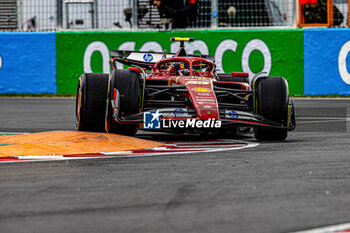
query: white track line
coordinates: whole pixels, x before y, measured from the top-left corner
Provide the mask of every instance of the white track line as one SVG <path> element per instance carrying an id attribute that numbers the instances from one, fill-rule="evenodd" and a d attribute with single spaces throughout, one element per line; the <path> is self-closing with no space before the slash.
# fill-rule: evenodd
<path id="1" fill-rule="evenodd" d="M 0 135 L 4 136 L 9 135 L 26 134 L 30 134 L 27 132 L 26 133 L 20 132 L 0 132 Z"/>
<path id="2" fill-rule="evenodd" d="M 347 223 L 343 224 L 335 225 L 331 226 L 318 228 L 302 231 L 294 232 L 292 233 L 335 233 L 340 231 L 349 230 L 350 228 L 350 223 Z"/>
<path id="3" fill-rule="evenodd" d="M 350 122 L 350 118 L 332 117 L 298 117 L 297 120 L 297 124 L 302 124 L 319 123 L 324 123 L 341 122 Z M 301 120 L 309 120 L 307 119 L 313 120 L 315 121 L 298 121 Z"/>
<path id="4" fill-rule="evenodd" d="M 101 155 L 108 155 L 109 156 L 84 157 L 84 155 L 81 157 L 66 157 L 63 155 L 45 155 L 41 156 L 36 155 L 28 156 L 16 156 L 13 158 L 19 158 L 19 160 L 11 161 L 4 161 L 0 162 L 0 163 L 7 163 L 30 162 L 36 162 L 55 161 L 66 160 L 68 163 L 68 160 L 79 160 L 86 159 L 84 160 L 93 159 L 102 159 L 121 158 L 144 157 L 156 156 L 161 155 L 170 155 L 181 154 L 196 153 L 219 152 L 234 150 L 244 149 L 248 148 L 252 148 L 260 145 L 259 143 L 242 141 L 236 140 L 230 140 L 222 139 L 217 141 L 217 143 L 223 142 L 227 142 L 232 141 L 232 143 L 246 144 L 239 147 L 228 147 L 216 148 L 218 147 L 208 148 L 205 146 L 206 150 L 194 151 L 188 150 L 191 148 L 183 148 L 184 151 L 178 150 L 182 148 L 177 148 L 174 150 L 168 148 L 169 152 L 157 152 L 158 148 L 160 149 L 164 147 L 158 147 L 153 153 L 134 153 L 131 151 L 104 152 L 101 153 Z M 151 147 L 147 149 L 152 149 Z"/>
<path id="5" fill-rule="evenodd" d="M 338 97 L 340 98 L 336 97 L 308 97 L 310 98 L 306 97 L 294 97 L 294 100 L 335 100 L 333 101 L 342 100 L 350 100 L 350 98 L 348 97 Z"/>
<path id="6" fill-rule="evenodd" d="M 343 122 L 349 122 L 346 120 L 323 120 L 319 121 L 307 121 L 297 122 L 297 124 L 307 124 L 322 123 L 328 123 Z"/>
<path id="7" fill-rule="evenodd" d="M 338 117 L 297 117 L 297 119 L 314 119 L 329 120 L 346 120 L 350 121 L 350 118 Z"/>

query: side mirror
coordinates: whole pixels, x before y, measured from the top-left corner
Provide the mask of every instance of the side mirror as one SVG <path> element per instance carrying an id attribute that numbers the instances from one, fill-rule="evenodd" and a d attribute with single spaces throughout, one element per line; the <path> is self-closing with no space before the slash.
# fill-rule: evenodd
<path id="1" fill-rule="evenodd" d="M 238 77 L 245 78 L 249 78 L 249 73 L 239 72 L 232 72 L 232 77 Z"/>

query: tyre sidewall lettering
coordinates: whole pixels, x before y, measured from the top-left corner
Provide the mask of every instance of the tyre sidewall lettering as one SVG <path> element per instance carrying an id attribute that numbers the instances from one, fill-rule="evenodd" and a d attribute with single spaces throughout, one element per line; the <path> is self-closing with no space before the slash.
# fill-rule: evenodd
<path id="1" fill-rule="evenodd" d="M 258 39 L 254 39 L 249 42 L 248 43 L 245 47 L 242 54 L 242 66 L 243 72 L 249 73 L 249 76 L 252 77 L 256 74 L 252 72 L 252 71 L 249 65 L 249 60 L 250 56 L 253 51 L 258 51 L 263 55 L 264 61 L 264 66 L 262 71 L 259 72 L 266 72 L 267 74 L 266 73 L 267 77 L 270 73 L 272 64 L 270 51 L 268 47 L 263 41 Z"/>

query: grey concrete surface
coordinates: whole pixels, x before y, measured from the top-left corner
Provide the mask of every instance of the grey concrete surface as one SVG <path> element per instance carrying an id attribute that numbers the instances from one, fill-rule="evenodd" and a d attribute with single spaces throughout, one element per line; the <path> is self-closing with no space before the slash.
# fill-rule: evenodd
<path id="1" fill-rule="evenodd" d="M 0 164 L 0 232 L 288 232 L 350 221 L 350 143 L 347 116 L 350 100 L 302 100 L 296 99 L 296 103 L 299 116 L 297 130 L 289 134 L 288 141 L 281 143 L 262 143 L 258 147 L 236 151 L 137 158 L 129 158 L 71 161 Z M 74 130 L 74 99 L 40 99 L 0 98 L 0 132 L 32 132 L 54 130 Z M 152 137 L 157 140 L 186 140 L 191 138 L 160 134 Z M 256 141 L 251 135 L 236 138 L 240 140 Z M 149 138 L 150 134 L 142 132 L 138 137 Z"/>
<path id="2" fill-rule="evenodd" d="M 74 130 L 75 128 L 74 114 L 75 108 L 75 98 L 0 98 L 0 132 L 35 132 L 55 130 Z"/>

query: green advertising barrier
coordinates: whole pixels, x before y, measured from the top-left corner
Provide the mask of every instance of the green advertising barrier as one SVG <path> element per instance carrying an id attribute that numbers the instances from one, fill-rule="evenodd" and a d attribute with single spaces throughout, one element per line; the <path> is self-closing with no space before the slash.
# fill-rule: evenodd
<path id="1" fill-rule="evenodd" d="M 303 30 L 286 29 L 276 30 L 257 30 L 193 31 L 159 32 L 128 32 L 112 31 L 104 32 L 100 31 L 78 32 L 57 32 L 56 39 L 57 73 L 57 94 L 72 94 L 76 92 L 77 82 L 79 75 L 84 72 L 109 73 L 109 50 L 136 50 L 161 52 L 165 49 L 169 52 L 175 52 L 179 46 L 179 42 L 172 42 L 168 39 L 175 36 L 192 37 L 196 40 L 185 45 L 188 53 L 215 55 L 217 67 L 221 72 L 246 72 L 250 73 L 250 77 L 259 72 L 266 72 L 271 76 L 281 76 L 286 78 L 288 82 L 291 95 L 304 95 L 303 40 Z"/>

